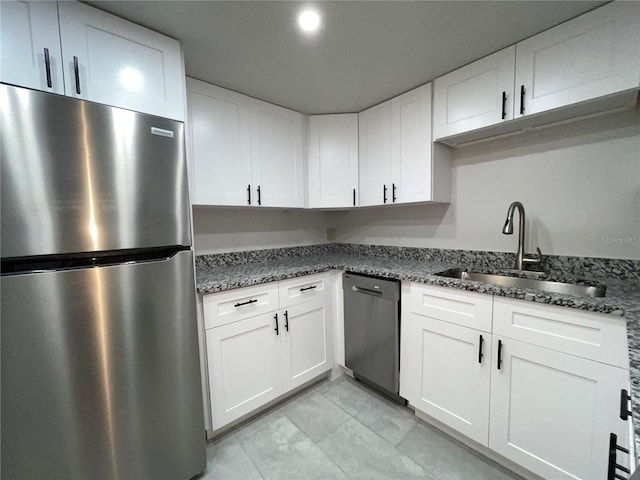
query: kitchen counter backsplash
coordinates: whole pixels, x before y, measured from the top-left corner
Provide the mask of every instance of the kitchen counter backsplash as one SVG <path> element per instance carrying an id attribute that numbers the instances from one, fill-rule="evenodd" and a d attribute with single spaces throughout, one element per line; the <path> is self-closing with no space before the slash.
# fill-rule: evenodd
<path id="1" fill-rule="evenodd" d="M 262 263 L 294 257 L 304 257 L 332 253 L 394 258 L 430 262 L 453 264 L 480 269 L 511 269 L 515 262 L 515 254 L 508 252 L 497 252 L 391 246 L 351 244 L 332 244 L 313 245 L 233 252 L 216 254 L 200 255 L 196 257 L 196 268 L 238 265 L 246 263 Z M 635 260 L 547 255 L 543 255 L 544 259 L 540 269 L 552 275 L 560 275 L 593 278 L 613 278 L 621 280 L 640 280 L 640 260 Z"/>

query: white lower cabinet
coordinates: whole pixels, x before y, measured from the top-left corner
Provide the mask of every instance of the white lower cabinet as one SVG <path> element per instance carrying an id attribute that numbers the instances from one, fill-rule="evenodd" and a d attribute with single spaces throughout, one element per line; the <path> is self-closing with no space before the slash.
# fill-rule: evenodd
<path id="1" fill-rule="evenodd" d="M 282 369 L 284 377 L 284 390 L 289 391 L 312 379 L 331 368 L 330 342 L 328 334 L 330 330 L 328 324 L 330 306 L 326 296 L 307 302 L 290 307 L 283 313 L 285 330 L 283 337 L 284 344 Z"/>
<path id="2" fill-rule="evenodd" d="M 477 294 L 458 291 L 450 293 L 440 288 L 404 282 L 402 304 L 407 307 L 402 317 L 401 372 L 400 392 L 415 408 L 511 461 L 544 478 L 557 480 L 572 479 L 592 480 L 607 478 L 610 435 L 617 434 L 617 445 L 629 446 L 629 425 L 619 417 L 621 390 L 628 389 L 629 373 L 621 352 L 627 352 L 626 337 L 619 332 L 626 329 L 625 318 L 575 311 L 565 308 L 495 297 L 492 310 L 482 303 Z M 628 455 L 619 454 L 616 463 L 628 467 Z M 478 329 L 480 325 L 491 331 Z"/>
<path id="3" fill-rule="evenodd" d="M 275 323 L 274 314 L 268 313 L 210 329 L 206 331 L 206 342 L 211 400 L 212 429 L 215 430 L 246 414 L 279 396 L 283 390 L 283 384 L 281 368 L 280 342 L 274 331 Z"/>
<path id="4" fill-rule="evenodd" d="M 413 313 L 403 316 L 403 328 L 401 354 L 404 361 L 401 366 L 401 396 L 408 399 L 414 407 L 453 428 L 486 447 L 488 442 L 491 341 L 491 335 L 469 328 L 463 327 Z"/>
<path id="5" fill-rule="evenodd" d="M 610 433 L 617 433 L 619 444 L 628 444 L 628 427 L 616 416 L 619 410 L 620 392 L 628 384 L 628 371 L 623 369 L 503 337 L 495 337 L 491 388 L 490 431 L 489 448 L 546 479 L 607 479 L 609 440 Z M 502 343 L 500 371 L 497 368 L 498 342 Z M 624 463 L 620 455 L 618 463 Z"/>
<path id="6" fill-rule="evenodd" d="M 332 320 L 331 288 L 325 288 L 331 278 L 330 274 L 321 274 L 208 295 L 203 298 L 207 361 L 211 412 L 211 429 L 215 431 L 331 369 L 333 364 L 331 324 Z M 296 289 L 301 295 L 292 295 Z"/>

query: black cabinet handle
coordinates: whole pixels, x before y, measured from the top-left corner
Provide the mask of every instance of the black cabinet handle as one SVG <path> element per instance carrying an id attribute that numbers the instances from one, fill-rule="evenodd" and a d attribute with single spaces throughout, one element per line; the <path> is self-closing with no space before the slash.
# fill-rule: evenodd
<path id="1" fill-rule="evenodd" d="M 75 84 L 76 88 L 76 92 L 79 96 L 81 93 L 80 83 L 79 70 L 78 57 L 74 55 L 73 60 L 74 64 Z"/>
<path id="2" fill-rule="evenodd" d="M 501 369 L 502 359 L 502 341 L 500 340 L 498 340 L 498 344 L 497 361 L 497 369 L 499 370 Z"/>
<path id="3" fill-rule="evenodd" d="M 478 359 L 478 363 L 482 364 L 483 354 L 483 335 L 479 335 L 479 348 Z"/>
<path id="4" fill-rule="evenodd" d="M 387 186 L 385 185 L 383 185 L 383 203 L 386 204 L 387 202 Z"/>
<path id="5" fill-rule="evenodd" d="M 46 72 L 47 88 L 52 88 L 52 85 L 51 68 L 49 50 L 48 48 L 44 48 L 45 71 Z"/>
<path id="6" fill-rule="evenodd" d="M 300 288 L 300 292 L 302 292 L 317 288 L 317 285 L 312 285 L 312 286 Z"/>
<path id="7" fill-rule="evenodd" d="M 284 312 L 285 322 L 285 328 L 287 332 L 289 331 L 288 316 L 288 311 L 286 311 Z"/>
<path id="8" fill-rule="evenodd" d="M 274 316 L 275 322 L 275 329 L 276 335 L 279 335 L 278 315 L 277 312 Z"/>
<path id="9" fill-rule="evenodd" d="M 251 205 L 251 185 L 249 184 L 247 188 L 248 200 L 248 205 Z"/>
<path id="10" fill-rule="evenodd" d="M 523 85 L 521 85 L 520 94 L 520 113 L 521 115 L 524 114 L 525 110 L 524 104 L 525 96 L 525 86 Z"/>
<path id="11" fill-rule="evenodd" d="M 617 451 L 620 451 L 626 454 L 630 453 L 628 449 L 621 447 L 617 445 L 617 435 L 611 432 L 610 436 L 608 469 L 607 480 L 613 480 L 617 479 L 622 480 L 626 480 L 629 478 L 616 473 L 616 470 L 619 470 L 625 473 L 630 474 L 630 469 L 621 465 L 617 464 Z M 633 461 L 636 459 L 630 459 Z"/>
<path id="12" fill-rule="evenodd" d="M 236 307 L 236 308 L 242 306 L 258 302 L 258 300 L 256 299 L 252 299 L 245 302 L 237 303 L 233 306 Z"/>
<path id="13" fill-rule="evenodd" d="M 507 96 L 506 91 L 503 91 L 502 94 L 502 111 L 501 118 L 504 120 L 506 117 L 506 104 Z"/>
<path id="14" fill-rule="evenodd" d="M 357 205 L 356 204 L 356 190 L 354 187 L 353 192 L 353 206 Z"/>
<path id="15" fill-rule="evenodd" d="M 258 205 L 261 205 L 261 189 L 260 185 L 258 185 L 257 190 L 257 201 Z"/>
<path id="16" fill-rule="evenodd" d="M 622 389 L 620 399 L 620 411 L 619 415 L 620 419 L 626 421 L 632 413 L 632 411 L 628 409 L 628 404 L 631 399 L 626 389 Z"/>
<path id="17" fill-rule="evenodd" d="M 396 195 L 396 187 L 395 183 L 392 183 L 392 202 L 395 203 L 397 198 Z"/>

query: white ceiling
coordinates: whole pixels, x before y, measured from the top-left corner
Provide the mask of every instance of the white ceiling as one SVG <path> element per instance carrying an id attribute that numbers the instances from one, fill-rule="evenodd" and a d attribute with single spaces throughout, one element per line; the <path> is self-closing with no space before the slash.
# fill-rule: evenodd
<path id="1" fill-rule="evenodd" d="M 300 2 L 278 1 L 131 1 L 90 1 L 86 3 L 181 40 L 184 50 L 187 75 L 306 113 L 357 112 L 431 80 L 447 72 L 580 14 L 606 2 L 595 1 L 340 1 Z M 304 35 L 295 27 L 298 10 L 312 4 L 323 14 L 323 29 L 313 37 Z"/>

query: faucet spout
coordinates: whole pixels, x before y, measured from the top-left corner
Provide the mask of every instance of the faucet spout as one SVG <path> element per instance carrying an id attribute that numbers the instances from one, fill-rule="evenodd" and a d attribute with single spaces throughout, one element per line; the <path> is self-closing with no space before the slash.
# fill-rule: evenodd
<path id="1" fill-rule="evenodd" d="M 509 207 L 506 220 L 502 232 L 504 234 L 513 234 L 513 219 L 516 208 L 519 213 L 519 226 L 518 247 L 516 255 L 515 269 L 522 270 L 524 263 L 524 250 L 525 228 L 525 212 L 523 204 L 518 201 L 513 201 Z"/>

